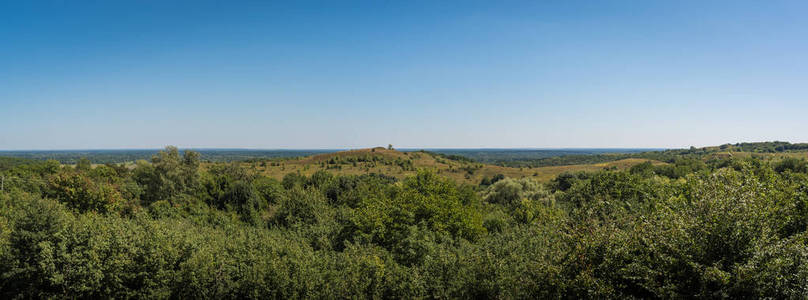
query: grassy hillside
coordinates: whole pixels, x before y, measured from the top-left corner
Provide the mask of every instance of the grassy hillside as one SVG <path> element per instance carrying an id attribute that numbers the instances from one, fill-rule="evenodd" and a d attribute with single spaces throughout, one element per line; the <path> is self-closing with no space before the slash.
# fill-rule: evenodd
<path id="1" fill-rule="evenodd" d="M 654 164 L 661 164 L 661 162 L 645 159 L 631 158 L 601 163 L 542 167 L 508 167 L 485 164 L 454 156 L 449 156 L 428 152 L 402 152 L 379 147 L 370 149 L 362 149 L 315 155 L 296 159 L 280 159 L 244 162 L 244 166 L 254 167 L 260 174 L 273 178 L 280 179 L 287 174 L 297 172 L 306 175 L 310 175 L 320 170 L 324 170 L 343 175 L 357 175 L 373 173 L 391 176 L 401 179 L 405 177 L 414 175 L 418 169 L 430 169 L 440 175 L 451 178 L 458 182 L 477 184 L 484 178 L 489 178 L 499 174 L 514 178 L 531 177 L 540 181 L 549 181 L 557 175 L 565 172 L 584 171 L 595 171 L 605 169 L 624 169 L 650 160 Z"/>

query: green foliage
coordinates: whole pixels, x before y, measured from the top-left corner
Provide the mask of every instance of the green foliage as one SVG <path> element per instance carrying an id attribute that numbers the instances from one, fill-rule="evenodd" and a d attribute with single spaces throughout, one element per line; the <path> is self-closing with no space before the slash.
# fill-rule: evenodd
<path id="1" fill-rule="evenodd" d="M 483 197 L 487 202 L 492 203 L 499 204 L 510 207 L 518 204 L 524 199 L 536 201 L 549 197 L 549 193 L 537 182 L 528 178 L 515 179 L 507 178 L 496 182 L 487 189 Z"/>
<path id="2" fill-rule="evenodd" d="M 0 171 L 8 170 L 21 165 L 32 164 L 36 163 L 38 161 L 24 158 L 14 157 L 6 157 L 0 156 Z"/>
<path id="3" fill-rule="evenodd" d="M 198 172 L 200 161 L 198 152 L 186 151 L 181 158 L 176 147 L 170 146 L 152 157 L 152 163 L 148 164 L 143 161 L 139 161 L 134 171 L 134 177 L 136 181 L 144 187 L 143 200 L 147 203 L 160 200 L 166 200 L 178 195 L 185 193 L 195 193 L 200 187 Z"/>
<path id="4" fill-rule="evenodd" d="M 114 210 L 122 205 L 123 199 L 121 194 L 113 185 L 103 182 L 96 182 L 82 173 L 63 172 L 51 177 L 49 183 L 49 194 L 50 196 L 63 202 L 68 206 L 83 211 L 93 211 L 104 212 Z"/>
<path id="5" fill-rule="evenodd" d="M 253 182 L 253 186 L 255 187 L 256 191 L 266 204 L 270 205 L 279 203 L 284 196 L 285 198 L 285 190 L 280 182 L 274 179 L 266 177 L 257 177 Z"/>
<path id="6" fill-rule="evenodd" d="M 655 169 L 655 168 L 651 162 L 647 161 L 633 166 L 629 169 L 629 173 L 636 174 L 649 175 L 654 173 Z"/>
<path id="7" fill-rule="evenodd" d="M 355 239 L 372 242 L 394 252 L 401 261 L 410 264 L 422 259 L 420 253 L 412 241 L 431 237 L 432 233 L 471 240 L 475 240 L 485 233 L 485 229 L 482 225 L 482 216 L 478 208 L 478 200 L 468 198 L 477 196 L 460 189 L 452 182 L 430 172 L 420 171 L 416 176 L 406 179 L 401 186 L 394 186 L 392 190 L 386 193 L 378 193 L 363 200 L 349 221 L 348 236 L 355 236 Z"/>
<path id="8" fill-rule="evenodd" d="M 313 189 L 305 190 L 298 186 L 294 186 L 287 197 L 283 197 L 276 207 L 276 211 L 273 217 L 274 223 L 284 226 L 289 226 L 300 223 L 305 224 L 314 224 L 321 218 L 328 208 L 328 204 L 326 198 L 318 191 Z"/>
<path id="9" fill-rule="evenodd" d="M 85 157 L 81 157 L 76 164 L 75 169 L 78 171 L 83 172 L 90 171 L 92 167 L 91 165 L 91 161 Z"/>
<path id="10" fill-rule="evenodd" d="M 480 185 L 481 186 L 488 186 L 497 182 L 503 179 L 505 179 L 505 176 L 502 174 L 498 174 L 491 177 L 492 178 L 485 177 L 481 180 Z"/>
<path id="11" fill-rule="evenodd" d="M 787 171 L 801 173 L 808 173 L 808 163 L 804 159 L 790 158 L 786 158 L 775 164 L 774 170 L 781 173 Z"/>
<path id="12" fill-rule="evenodd" d="M 298 173 L 289 173 L 282 178 L 282 184 L 285 189 L 290 190 L 296 187 L 302 187 L 306 185 L 308 181 L 306 177 Z"/>
<path id="13" fill-rule="evenodd" d="M 15 178 L 0 195 L 0 298 L 465 298 L 806 298 L 808 289 L 808 177 L 803 160 L 728 159 L 709 161 L 678 157 L 664 165 L 642 164 L 625 171 L 616 170 L 563 174 L 545 185 L 528 178 L 498 178 L 480 186 L 463 186 L 427 170 L 402 180 L 379 174 L 344 176 L 320 171 L 309 176 L 293 172 L 281 181 L 261 176 L 259 170 L 221 163 L 199 166 L 199 156 L 168 148 L 149 162 L 141 161 L 132 169 L 117 165 L 74 168 L 42 161 L 9 165 L 0 172 Z M 724 151 L 747 146 L 727 145 Z"/>

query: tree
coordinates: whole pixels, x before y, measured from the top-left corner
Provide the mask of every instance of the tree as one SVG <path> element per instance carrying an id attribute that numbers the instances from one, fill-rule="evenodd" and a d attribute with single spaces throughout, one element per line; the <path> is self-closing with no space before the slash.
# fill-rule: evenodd
<path id="1" fill-rule="evenodd" d="M 415 176 L 406 178 L 402 184 L 391 186 L 389 191 L 362 199 L 347 229 L 353 231 L 352 235 L 369 238 L 373 242 L 392 251 L 402 257 L 408 257 L 407 260 L 412 261 L 408 253 L 411 249 L 408 245 L 408 237 L 422 230 L 430 231 L 434 234 L 445 235 L 474 241 L 485 233 L 476 195 L 473 190 L 460 188 L 452 181 L 427 171 L 419 171 Z"/>
<path id="2" fill-rule="evenodd" d="M 507 206 L 512 206 L 520 203 L 520 201 L 524 199 L 531 200 L 539 200 L 548 197 L 549 193 L 537 182 L 529 178 L 523 178 L 517 179 L 505 178 L 507 179 L 498 180 L 487 189 L 484 195 L 484 199 L 490 203 L 495 203 Z"/>
<path id="3" fill-rule="evenodd" d="M 79 159 L 75 167 L 76 170 L 82 172 L 89 171 L 91 168 L 91 161 L 85 157 L 83 157 Z"/>
<path id="4" fill-rule="evenodd" d="M 774 165 L 774 171 L 781 173 L 788 171 L 800 173 L 808 173 L 808 163 L 803 159 L 789 157 L 782 160 Z"/>
<path id="5" fill-rule="evenodd" d="M 83 211 L 94 211 L 105 212 L 115 209 L 122 201 L 121 193 L 111 185 L 103 182 L 95 182 L 89 176 L 82 173 L 69 173 L 65 172 L 52 177 L 50 181 L 50 190 L 53 197 L 73 208 Z"/>
<path id="6" fill-rule="evenodd" d="M 199 182 L 198 169 L 200 164 L 199 160 L 200 156 L 197 152 L 186 150 L 183 157 L 181 158 L 177 148 L 173 146 L 168 146 L 163 150 L 153 156 L 151 166 L 144 162 L 140 162 L 135 170 L 135 177 L 138 182 L 145 186 L 145 192 L 143 196 L 147 203 L 160 200 L 167 200 L 175 196 L 185 193 L 191 194 L 199 190 L 200 186 Z"/>

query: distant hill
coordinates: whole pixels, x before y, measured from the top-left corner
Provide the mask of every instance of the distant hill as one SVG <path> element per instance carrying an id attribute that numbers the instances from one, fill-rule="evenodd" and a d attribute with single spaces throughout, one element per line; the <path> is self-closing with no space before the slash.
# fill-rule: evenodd
<path id="1" fill-rule="evenodd" d="M 449 177 L 459 182 L 477 184 L 485 178 L 490 178 L 500 174 L 511 178 L 531 177 L 541 181 L 547 181 L 564 172 L 577 171 L 592 171 L 608 168 L 624 169 L 643 162 L 650 161 L 655 164 L 661 164 L 660 162 L 648 159 L 632 158 L 594 164 L 540 167 L 536 168 L 526 167 L 522 168 L 498 166 L 477 162 L 461 156 L 436 153 L 426 151 L 404 152 L 380 148 L 352 150 L 321 154 L 295 159 L 280 159 L 258 160 L 242 163 L 252 166 L 262 174 L 279 179 L 289 173 L 299 172 L 306 175 L 310 175 L 321 169 L 335 173 L 357 175 L 375 173 L 401 178 L 415 174 L 418 169 L 430 169 L 443 176 Z"/>

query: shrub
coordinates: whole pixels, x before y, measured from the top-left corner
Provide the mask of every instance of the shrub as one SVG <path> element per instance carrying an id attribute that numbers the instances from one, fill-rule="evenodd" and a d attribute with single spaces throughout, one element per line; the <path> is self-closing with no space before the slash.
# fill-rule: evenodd
<path id="1" fill-rule="evenodd" d="M 808 173 L 808 163 L 804 159 L 792 158 L 785 158 L 774 165 L 774 170 L 777 172 L 782 173 L 787 171 L 799 173 Z"/>
<path id="2" fill-rule="evenodd" d="M 101 182 L 95 182 L 85 175 L 81 173 L 62 172 L 50 178 L 49 183 L 50 195 L 66 204 L 70 207 L 82 211 L 95 211 L 104 212 L 114 210 L 120 206 L 123 200 L 121 194 L 116 188 L 109 184 Z"/>
<path id="3" fill-rule="evenodd" d="M 487 202 L 509 206 L 517 205 L 524 199 L 537 201 L 549 197 L 549 193 L 537 182 L 529 178 L 514 179 L 508 178 L 496 182 L 487 189 L 483 197 Z"/>

